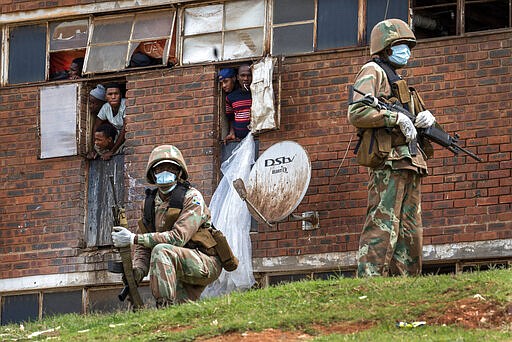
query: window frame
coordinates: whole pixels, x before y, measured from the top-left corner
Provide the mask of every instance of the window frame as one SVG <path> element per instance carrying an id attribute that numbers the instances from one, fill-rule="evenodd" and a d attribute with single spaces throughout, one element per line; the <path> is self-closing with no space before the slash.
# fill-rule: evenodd
<path id="1" fill-rule="evenodd" d="M 243 28 L 227 29 L 226 26 L 226 6 L 227 2 L 205 2 L 198 4 L 185 5 L 180 8 L 179 51 L 180 61 L 180 65 L 189 65 L 214 62 L 226 62 L 246 59 L 247 58 L 254 58 L 264 56 L 267 50 L 267 43 L 268 39 L 267 35 L 268 27 L 268 4 L 269 0 L 259 0 L 262 4 L 264 17 L 261 26 L 244 26 Z M 189 34 L 185 34 L 185 29 L 186 11 L 189 9 L 202 7 L 215 6 L 217 5 L 222 6 L 222 16 L 221 31 L 212 31 Z M 226 35 L 233 32 L 255 30 L 257 29 L 261 29 L 261 35 L 262 39 L 261 44 L 261 50 L 254 55 L 248 55 L 240 58 L 234 57 L 224 58 L 225 51 Z M 189 62 L 185 61 L 185 39 L 211 35 L 220 34 L 220 45 L 221 51 L 217 51 L 217 55 L 210 59 Z M 236 0 L 232 2 L 237 2 Z"/>
<path id="2" fill-rule="evenodd" d="M 132 69 L 142 69 L 152 67 L 166 66 L 171 50 L 172 43 L 177 17 L 177 10 L 171 6 L 170 8 L 149 10 L 126 13 L 95 16 L 92 17 L 89 28 L 90 28 L 86 49 L 86 53 L 84 63 L 83 75 L 90 75 L 112 73 L 122 71 L 130 70 L 133 68 L 128 68 L 131 56 L 137 47 L 131 49 L 133 43 L 137 43 L 137 45 L 143 42 L 159 40 L 166 40 L 161 64 L 157 64 L 143 67 L 135 67 Z M 91 48 L 94 47 L 108 46 L 114 43 L 122 43 L 126 42 L 127 46 L 125 58 L 124 67 L 117 69 L 112 69 L 100 71 L 88 71 L 87 68 L 88 63 L 91 56 Z M 133 38 L 134 28 L 137 21 L 137 17 L 159 12 L 163 13 L 168 12 L 171 16 L 170 31 L 169 36 L 160 36 L 149 39 L 148 38 L 144 39 Z M 128 18 L 132 16 L 130 32 L 130 37 L 126 40 L 113 41 L 105 42 L 93 43 L 95 29 L 97 21 L 104 21 L 112 19 L 124 18 Z"/>

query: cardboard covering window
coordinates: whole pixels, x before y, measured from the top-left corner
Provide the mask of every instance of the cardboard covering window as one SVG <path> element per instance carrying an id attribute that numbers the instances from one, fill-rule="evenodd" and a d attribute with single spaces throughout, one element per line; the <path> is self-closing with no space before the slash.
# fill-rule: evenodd
<path id="1" fill-rule="evenodd" d="M 45 87 L 40 90 L 40 130 L 41 158 L 48 158 L 77 155 L 77 106 L 78 84 L 67 84 L 65 85 L 53 86 Z"/>
<path id="2" fill-rule="evenodd" d="M 276 111 L 274 104 L 274 93 L 272 81 L 273 79 L 273 70 L 276 62 L 276 58 L 266 57 L 252 66 L 252 75 L 253 77 L 251 87 L 252 100 L 251 113 L 251 131 L 254 135 L 265 131 L 279 129 L 280 115 L 279 111 Z"/>

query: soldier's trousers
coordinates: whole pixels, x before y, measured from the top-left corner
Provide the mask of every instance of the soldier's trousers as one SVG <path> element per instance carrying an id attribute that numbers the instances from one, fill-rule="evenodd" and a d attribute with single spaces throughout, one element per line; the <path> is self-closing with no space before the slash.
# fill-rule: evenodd
<path id="1" fill-rule="evenodd" d="M 370 177 L 368 185 L 368 204 L 366 220 L 361 234 L 358 255 L 358 276 L 364 276 L 417 275 L 421 273 L 422 261 L 423 230 L 421 216 L 421 180 L 419 175 L 413 171 L 405 170 L 393 170 L 389 168 L 370 170 Z"/>
<path id="2" fill-rule="evenodd" d="M 219 258 L 215 256 L 209 256 L 197 250 L 179 247 L 169 244 L 159 244 L 152 249 L 150 263 L 150 285 L 152 293 L 157 302 L 162 301 L 168 304 L 176 304 L 198 299 L 205 286 L 217 279 L 221 273 L 222 267 Z"/>

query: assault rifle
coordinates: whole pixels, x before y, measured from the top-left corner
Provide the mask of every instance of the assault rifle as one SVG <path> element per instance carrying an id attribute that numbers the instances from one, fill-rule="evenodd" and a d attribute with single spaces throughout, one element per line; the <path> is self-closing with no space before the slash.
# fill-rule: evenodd
<path id="1" fill-rule="evenodd" d="M 456 155 L 460 152 L 462 152 L 474 159 L 481 162 L 482 159 L 470 151 L 458 145 L 459 135 L 455 133 L 453 137 L 443 130 L 443 129 L 436 121 L 432 126 L 425 128 L 417 128 L 418 134 L 423 137 L 447 149 Z M 379 110 L 384 109 L 405 114 L 413 123 L 415 121 L 415 117 L 399 103 L 388 103 L 370 94 L 366 94 L 351 86 L 349 88 L 349 94 L 350 104 L 360 102 Z M 362 99 L 355 102 L 352 101 L 353 97 L 353 91 L 363 95 Z M 414 146 L 413 150 L 411 150 L 411 154 L 415 155 L 414 151 L 416 147 Z"/>
<path id="2" fill-rule="evenodd" d="M 134 309 L 138 309 L 143 307 L 143 302 L 137 288 L 137 285 L 134 277 L 130 246 L 118 248 L 121 258 L 121 262 L 109 261 L 108 268 L 111 273 L 123 273 L 123 281 L 125 285 L 123 289 L 118 296 L 119 300 L 124 301 L 128 295 L 129 297 Z M 117 199 L 114 183 L 114 176 L 110 175 L 109 177 L 113 195 L 114 203 L 112 206 L 112 210 L 114 225 L 119 226 L 128 227 L 127 220 L 124 208 L 119 205 Z"/>

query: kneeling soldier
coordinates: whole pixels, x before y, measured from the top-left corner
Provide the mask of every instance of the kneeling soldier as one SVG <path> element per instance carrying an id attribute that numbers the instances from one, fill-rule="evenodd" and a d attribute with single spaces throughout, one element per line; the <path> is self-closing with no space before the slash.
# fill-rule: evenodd
<path id="1" fill-rule="evenodd" d="M 151 291 L 156 300 L 157 307 L 197 300 L 206 286 L 218 278 L 223 267 L 230 270 L 236 268 L 237 260 L 233 255 L 227 266 L 219 248 L 230 249 L 227 245 L 223 247 L 214 238 L 220 232 L 215 230 L 211 224 L 210 212 L 200 192 L 188 183 L 188 173 L 186 164 L 179 149 L 171 145 L 161 145 L 152 151 L 146 169 L 146 178 L 149 184 L 155 184 L 157 189 L 146 189 L 146 198 L 142 207 L 142 217 L 139 221 L 137 235 L 122 227 L 115 227 L 112 236 L 115 247 L 134 245 L 135 249 L 133 263 L 135 280 L 138 284 L 149 271 Z"/>

